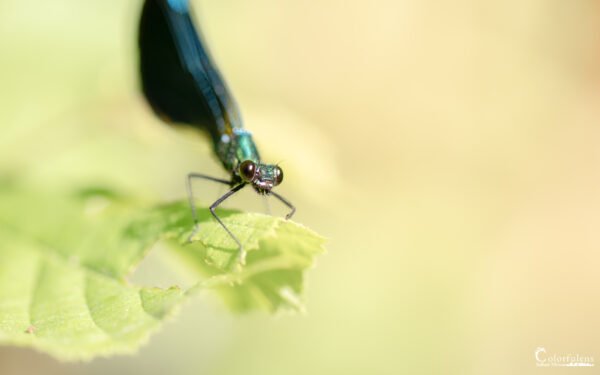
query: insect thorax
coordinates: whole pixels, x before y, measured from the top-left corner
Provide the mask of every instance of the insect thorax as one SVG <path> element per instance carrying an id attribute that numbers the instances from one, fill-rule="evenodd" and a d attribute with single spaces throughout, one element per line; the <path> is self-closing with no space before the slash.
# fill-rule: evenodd
<path id="1" fill-rule="evenodd" d="M 222 134 L 220 138 L 215 143 L 215 150 L 221 162 L 226 169 L 233 172 L 237 170 L 238 164 L 245 160 L 251 160 L 255 162 L 260 162 L 260 158 L 255 144 L 252 138 L 252 134 L 246 130 L 238 128 L 234 128 L 231 134 Z"/>

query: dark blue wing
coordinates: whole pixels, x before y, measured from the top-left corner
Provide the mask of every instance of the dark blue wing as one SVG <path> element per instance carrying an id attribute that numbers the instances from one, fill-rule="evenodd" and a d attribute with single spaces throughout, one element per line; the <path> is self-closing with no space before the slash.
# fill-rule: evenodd
<path id="1" fill-rule="evenodd" d="M 191 16 L 189 0 L 145 0 L 140 24 L 139 37 L 140 67 L 143 92 L 156 113 L 174 122 L 188 124 L 198 128 L 209 130 L 214 137 L 231 133 L 231 127 L 242 127 L 238 108 L 204 44 Z"/>

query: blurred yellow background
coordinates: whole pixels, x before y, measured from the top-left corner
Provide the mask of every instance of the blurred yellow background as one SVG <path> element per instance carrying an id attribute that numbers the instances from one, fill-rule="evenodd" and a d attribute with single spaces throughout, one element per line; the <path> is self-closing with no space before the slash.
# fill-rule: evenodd
<path id="1" fill-rule="evenodd" d="M 505 1 L 358 0 L 286 1 L 194 0 L 196 17 L 266 159 L 282 162 L 287 178 L 279 190 L 298 205 L 297 220 L 329 238 L 328 252 L 309 275 L 305 316 L 233 316 L 210 294 L 194 299 L 135 356 L 95 360 L 88 364 L 61 364 L 42 354 L 23 349 L 0 348 L 0 374 L 138 374 L 490 374 L 571 373 L 573 369 L 536 368 L 535 349 L 544 346 L 549 353 L 588 355 L 600 360 L 600 146 L 600 3 L 593 1 L 570 2 L 553 0 Z M 46 188 L 105 182 L 133 192 L 167 200 L 185 197 L 183 178 L 189 170 L 222 174 L 205 138 L 171 130 L 154 117 L 138 93 L 136 31 L 142 1 L 46 1 L 0 0 L 0 172 Z M 136 275 L 145 285 L 170 277 L 168 268 L 150 260 Z M 262 210 L 250 192 L 231 206 Z"/>

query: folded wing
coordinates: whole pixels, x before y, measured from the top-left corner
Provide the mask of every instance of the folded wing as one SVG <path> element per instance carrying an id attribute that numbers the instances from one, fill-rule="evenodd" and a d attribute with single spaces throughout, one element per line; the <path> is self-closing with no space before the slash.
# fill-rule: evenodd
<path id="1" fill-rule="evenodd" d="M 223 134 L 231 134 L 233 127 L 242 127 L 238 108 L 203 42 L 200 34 L 194 24 L 188 0 L 146 0 L 143 8 L 139 32 L 140 71 L 143 91 L 148 101 L 156 113 L 174 123 L 181 123 L 208 130 L 213 136 L 218 138 Z"/>

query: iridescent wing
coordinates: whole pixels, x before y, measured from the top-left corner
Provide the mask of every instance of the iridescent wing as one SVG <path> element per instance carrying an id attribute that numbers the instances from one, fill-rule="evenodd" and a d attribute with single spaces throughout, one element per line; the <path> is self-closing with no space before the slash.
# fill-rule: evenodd
<path id="1" fill-rule="evenodd" d="M 214 136 L 231 133 L 231 127 L 242 127 L 241 118 L 237 106 L 202 40 L 201 36 L 192 19 L 189 0 L 145 0 L 140 23 L 139 36 L 140 70 L 143 91 L 149 103 L 157 114 L 173 122 L 187 124 L 197 128 L 208 130 Z"/>

